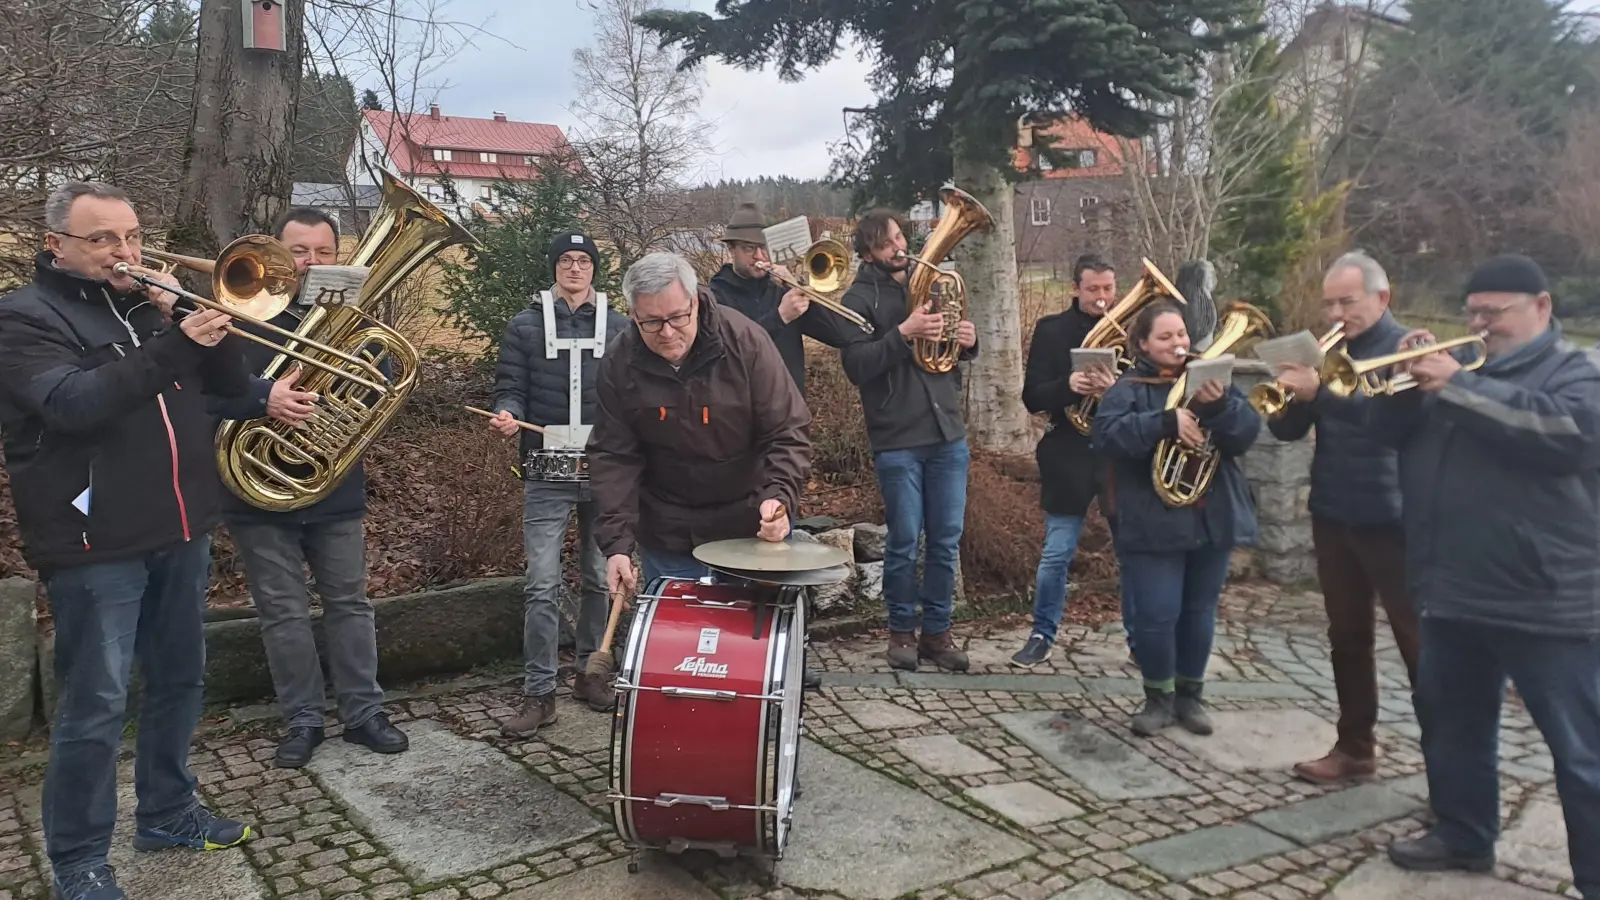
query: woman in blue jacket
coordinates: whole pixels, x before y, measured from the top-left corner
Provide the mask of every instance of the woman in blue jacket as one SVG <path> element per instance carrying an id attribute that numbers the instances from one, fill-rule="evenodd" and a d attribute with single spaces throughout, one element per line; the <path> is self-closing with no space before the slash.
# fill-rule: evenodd
<path id="1" fill-rule="evenodd" d="M 1213 641 L 1217 600 L 1227 577 L 1232 548 L 1253 543 L 1257 529 L 1253 502 L 1237 460 L 1255 441 L 1262 423 L 1239 389 L 1213 381 L 1201 387 L 1186 408 L 1166 409 L 1166 400 L 1188 357 L 1190 342 L 1180 308 L 1159 302 L 1143 310 L 1131 328 L 1129 346 L 1136 354 L 1136 366 L 1104 395 L 1093 425 L 1092 444 L 1112 462 L 1107 498 L 1123 591 L 1130 595 L 1134 649 L 1144 682 L 1146 705 L 1131 721 L 1134 733 L 1150 737 L 1176 721 L 1194 734 L 1210 734 L 1213 729 L 1200 698 Z M 1151 462 L 1162 439 L 1175 439 L 1193 448 L 1208 437 L 1221 457 L 1208 491 L 1195 505 L 1169 508 L 1155 492 Z"/>

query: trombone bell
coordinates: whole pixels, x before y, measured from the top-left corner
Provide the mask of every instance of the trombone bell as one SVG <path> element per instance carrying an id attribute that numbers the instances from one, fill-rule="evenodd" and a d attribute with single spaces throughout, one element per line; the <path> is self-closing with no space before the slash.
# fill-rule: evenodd
<path id="1" fill-rule="evenodd" d="M 299 276 L 292 253 L 280 242 L 266 235 L 245 235 L 229 243 L 215 261 L 146 249 L 140 254 L 171 266 L 179 266 L 211 276 L 213 298 L 229 312 L 246 320 L 271 320 L 289 306 L 298 290 Z"/>

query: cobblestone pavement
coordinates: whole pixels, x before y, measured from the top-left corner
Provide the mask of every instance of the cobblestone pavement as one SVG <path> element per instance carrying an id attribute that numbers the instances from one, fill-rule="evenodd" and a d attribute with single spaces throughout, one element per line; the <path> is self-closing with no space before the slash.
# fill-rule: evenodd
<path id="1" fill-rule="evenodd" d="M 823 690 L 808 697 L 793 839 L 772 887 L 757 864 L 699 856 L 645 857 L 642 872 L 631 875 L 606 802 L 611 720 L 562 699 L 562 720 L 534 741 L 502 740 L 497 729 L 518 700 L 515 685 L 477 686 L 392 704 L 396 720 L 414 739 L 410 753 L 381 758 L 335 740 L 323 745 L 312 767 L 296 772 L 272 768 L 273 723 L 198 742 L 192 759 L 206 800 L 223 813 L 253 821 L 262 833 L 241 851 L 136 855 L 129 851 L 132 794 L 126 770 L 114 861 L 133 900 L 511 899 L 730 898 L 862 900 L 1109 900 L 1229 897 L 1238 900 L 1452 900 L 1574 897 L 1548 751 L 1514 696 L 1507 704 L 1502 736 L 1502 803 L 1506 830 L 1494 876 L 1401 874 L 1382 858 L 1385 844 L 1422 829 L 1426 789 L 1404 669 L 1381 622 L 1382 760 L 1378 781 L 1344 789 L 1322 789 L 1292 779 L 1288 766 L 1331 747 L 1335 706 L 1319 598 L 1248 585 L 1231 588 L 1224 602 L 1208 694 L 1218 733 L 1204 739 L 1173 730 L 1149 741 L 1132 737 L 1125 725 L 1140 696 L 1119 628 L 1067 628 L 1052 662 L 1028 672 L 1007 665 L 1026 630 L 961 626 L 974 669 L 967 675 L 892 674 L 881 658 L 882 634 L 812 644 L 812 665 L 825 671 Z M 0 785 L 0 900 L 47 897 L 34 776 Z"/>

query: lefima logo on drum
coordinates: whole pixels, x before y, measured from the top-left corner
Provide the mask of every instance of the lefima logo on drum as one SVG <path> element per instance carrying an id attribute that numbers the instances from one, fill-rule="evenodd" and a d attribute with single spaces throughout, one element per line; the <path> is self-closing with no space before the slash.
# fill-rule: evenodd
<path id="1" fill-rule="evenodd" d="M 704 657 L 689 656 L 684 659 L 673 671 L 686 673 L 694 677 L 715 678 L 726 678 L 728 674 L 728 665 L 708 662 Z"/>

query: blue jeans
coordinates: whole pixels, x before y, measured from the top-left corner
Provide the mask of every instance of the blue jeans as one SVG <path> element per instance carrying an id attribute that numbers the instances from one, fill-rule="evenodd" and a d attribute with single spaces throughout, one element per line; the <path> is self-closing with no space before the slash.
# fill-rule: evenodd
<path id="1" fill-rule="evenodd" d="M 1033 615 L 1033 633 L 1041 636 L 1054 643 L 1067 602 L 1069 568 L 1074 556 L 1084 521 L 1082 516 L 1047 514 L 1045 539 L 1040 561 L 1037 568 Z"/>
<path id="2" fill-rule="evenodd" d="M 55 874 L 62 876 L 105 864 L 115 823 L 117 802 L 116 771 L 133 660 L 139 658 L 144 686 L 138 721 L 135 769 L 138 826 L 163 826 L 196 804 L 196 781 L 188 766 L 189 748 L 201 713 L 205 667 L 203 608 L 210 567 L 210 538 L 203 537 L 123 560 L 55 570 L 43 574 L 56 631 L 54 668 L 59 690 L 42 801 L 42 815 L 47 851 Z"/>
<path id="3" fill-rule="evenodd" d="M 883 583 L 890 630 L 910 633 L 918 628 L 917 606 L 921 605 L 921 632 L 929 636 L 942 634 L 950 628 L 956 572 L 966 505 L 967 473 L 970 454 L 965 439 L 951 442 L 874 454 L 874 464 L 884 504 L 887 528 Z M 917 583 L 918 540 L 926 536 L 922 583 Z"/>
<path id="4" fill-rule="evenodd" d="M 1230 548 L 1207 547 L 1185 552 L 1173 553 L 1122 552 L 1118 553 L 1124 602 L 1131 605 L 1134 624 L 1135 655 L 1147 685 L 1164 685 L 1176 678 L 1203 681 L 1213 642 L 1218 599 L 1229 572 Z"/>
<path id="5" fill-rule="evenodd" d="M 1421 622 L 1420 660 L 1416 699 L 1431 800 L 1437 819 L 1436 833 L 1457 853 L 1483 857 L 1492 853 L 1499 830 L 1498 731 L 1507 678 L 1511 678 L 1552 754 L 1576 887 L 1588 898 L 1600 898 L 1600 756 L 1600 639 L 1529 634 L 1481 625 L 1424 617 Z"/>
<path id="6" fill-rule="evenodd" d="M 641 546 L 638 549 L 641 571 L 641 588 L 647 588 L 656 578 L 669 577 L 696 580 L 711 575 L 710 569 L 688 554 L 677 554 L 648 550 Z"/>

